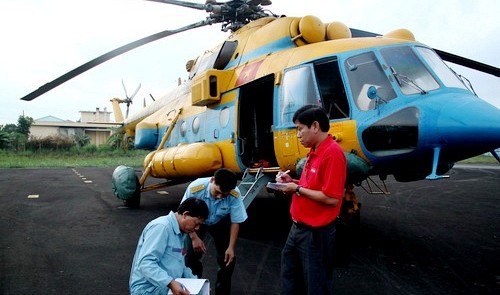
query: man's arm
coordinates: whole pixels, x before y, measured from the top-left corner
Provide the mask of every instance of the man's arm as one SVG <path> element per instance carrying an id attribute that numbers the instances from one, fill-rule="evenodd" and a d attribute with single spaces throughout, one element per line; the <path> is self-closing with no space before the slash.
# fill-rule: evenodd
<path id="1" fill-rule="evenodd" d="M 334 207 L 338 205 L 339 201 L 339 199 L 325 195 L 322 191 L 318 190 L 313 190 L 308 188 L 300 187 L 300 197 L 305 197 L 317 202 L 320 203 L 330 206 Z M 295 185 L 295 192 L 297 189 L 298 185 Z"/>
<path id="2" fill-rule="evenodd" d="M 188 234 L 192 242 L 192 246 L 194 251 L 196 252 L 200 252 L 205 253 L 206 251 L 206 246 L 203 241 L 197 234 L 196 232 L 192 232 Z"/>
<path id="3" fill-rule="evenodd" d="M 235 251 L 236 243 L 238 238 L 240 225 L 238 224 L 240 223 L 231 223 L 230 230 L 230 238 L 229 245 L 225 253 L 225 257 L 224 261 L 226 262 L 226 266 L 230 264 L 234 259 L 235 255 Z"/>
<path id="4" fill-rule="evenodd" d="M 323 204 L 330 206 L 337 206 L 339 202 L 339 199 L 325 195 L 322 191 L 318 190 L 309 189 L 309 188 L 300 187 L 299 191 L 300 197 L 304 197 Z M 281 191 L 287 194 L 297 193 L 298 184 L 292 181 L 286 183 L 287 185 Z"/>
<path id="5" fill-rule="evenodd" d="M 169 284 L 174 278 L 166 271 L 161 268 L 158 263 L 161 259 L 161 257 L 168 245 L 168 234 L 163 225 L 155 225 L 150 227 L 144 237 L 144 241 L 140 252 L 138 258 L 139 263 L 137 267 L 138 271 L 152 284 L 159 287 L 163 287 Z"/>

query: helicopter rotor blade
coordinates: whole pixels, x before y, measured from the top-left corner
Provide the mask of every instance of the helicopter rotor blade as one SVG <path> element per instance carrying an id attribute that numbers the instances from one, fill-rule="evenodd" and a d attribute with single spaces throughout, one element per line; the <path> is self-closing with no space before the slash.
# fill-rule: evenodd
<path id="1" fill-rule="evenodd" d="M 137 88 L 130 98 L 130 99 L 131 104 L 134 97 L 135 97 L 141 87 L 141 84 L 139 84 Z"/>
<path id="2" fill-rule="evenodd" d="M 476 70 L 493 75 L 500 78 L 500 69 L 490 65 L 479 62 L 469 59 L 453 54 L 436 49 L 434 49 L 436 52 L 443 60 L 451 62 L 455 64 L 470 68 Z"/>
<path id="3" fill-rule="evenodd" d="M 372 37 L 383 36 L 380 34 L 378 34 L 371 32 L 361 30 L 352 28 L 350 28 L 351 34 L 353 38 L 362 37 Z"/>
<path id="4" fill-rule="evenodd" d="M 129 96 L 128 98 L 128 94 L 124 83 L 123 79 L 121 80 L 123 89 L 124 89 L 125 95 L 126 100 L 128 100 Z"/>
<path id="5" fill-rule="evenodd" d="M 209 15 L 207 19 L 212 23 L 222 23 L 222 31 L 226 32 L 229 31 L 236 31 L 249 22 L 261 18 L 270 16 L 268 12 L 261 7 L 273 4 L 271 0 L 235 0 L 223 2 L 218 2 L 215 0 L 207 0 L 205 4 L 200 4 L 176 0 L 146 0 L 149 1 L 170 4 L 197 9 L 206 11 Z M 274 13 L 273 16 L 277 17 Z"/>
<path id="6" fill-rule="evenodd" d="M 196 9 L 201 10 L 205 10 L 207 9 L 207 5 L 205 4 L 194 3 L 190 2 L 174 0 L 147 0 L 147 1 L 163 3 L 181 6 Z"/>
<path id="7" fill-rule="evenodd" d="M 72 70 L 50 82 L 43 85 L 36 90 L 21 98 L 21 100 L 30 101 L 47 92 L 67 81 L 98 65 L 99 65 L 117 56 L 136 48 L 160 39 L 169 36 L 192 29 L 211 24 L 211 22 L 207 20 L 203 20 L 174 30 L 167 30 L 153 34 L 122 46 L 106 53 Z"/>
<path id="8" fill-rule="evenodd" d="M 500 77 L 500 69 L 493 66 L 463 57 L 453 54 L 437 49 L 433 48 L 434 50 L 443 60 L 459 65 L 479 71 L 496 76 L 496 77 Z M 382 36 L 382 35 L 370 32 L 352 28 L 350 28 L 353 37 L 373 37 Z"/>

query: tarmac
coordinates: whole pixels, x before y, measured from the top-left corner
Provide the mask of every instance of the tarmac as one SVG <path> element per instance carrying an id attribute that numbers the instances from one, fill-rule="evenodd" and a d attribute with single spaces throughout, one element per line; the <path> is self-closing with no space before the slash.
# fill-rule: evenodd
<path id="1" fill-rule="evenodd" d="M 128 285 L 131 263 L 140 233 L 149 221 L 176 209 L 187 184 L 142 193 L 141 209 L 131 209 L 124 207 L 111 191 L 111 174 L 115 168 L 65 168 L 61 169 L 0 169 L 0 294 L 8 295 L 39 294 L 129 294 Z M 500 294 L 500 169 L 497 165 L 492 167 L 478 166 L 459 166 L 449 171 L 450 179 L 398 183 L 389 177 L 387 184 L 390 194 L 369 195 L 359 187 L 355 190 L 362 205 L 360 229 L 355 236 L 349 266 L 335 269 L 335 294 Z M 233 294 L 280 294 L 280 253 L 289 229 L 288 198 L 276 197 L 264 191 L 254 201 L 248 209 L 249 219 L 242 225 L 236 253 L 237 259 L 232 288 Z M 204 256 L 205 276 L 213 285 L 215 281 L 215 249 L 208 240 L 208 253 Z"/>

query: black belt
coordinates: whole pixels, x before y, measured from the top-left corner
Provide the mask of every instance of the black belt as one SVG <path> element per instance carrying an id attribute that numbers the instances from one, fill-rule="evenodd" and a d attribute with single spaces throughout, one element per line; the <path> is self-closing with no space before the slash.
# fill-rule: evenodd
<path id="1" fill-rule="evenodd" d="M 336 219 L 335 220 L 323 226 L 321 226 L 315 227 L 304 223 L 299 221 L 292 220 L 294 225 L 298 228 L 301 229 L 319 229 L 328 226 L 333 223 L 335 223 Z"/>
<path id="2" fill-rule="evenodd" d="M 302 222 L 293 220 L 293 222 L 297 228 L 304 229 L 314 229 L 314 227 L 310 225 L 306 224 Z"/>

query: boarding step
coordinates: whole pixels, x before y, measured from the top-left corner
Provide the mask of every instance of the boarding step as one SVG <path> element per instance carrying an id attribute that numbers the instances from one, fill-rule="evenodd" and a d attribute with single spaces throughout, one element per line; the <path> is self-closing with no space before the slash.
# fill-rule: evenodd
<path id="1" fill-rule="evenodd" d="M 241 181 L 238 186 L 242 196 L 245 207 L 247 209 L 257 195 L 265 186 L 268 182 L 274 179 L 276 174 L 281 169 L 278 167 L 269 167 L 265 168 L 261 167 L 259 168 L 247 168 L 244 173 Z"/>

